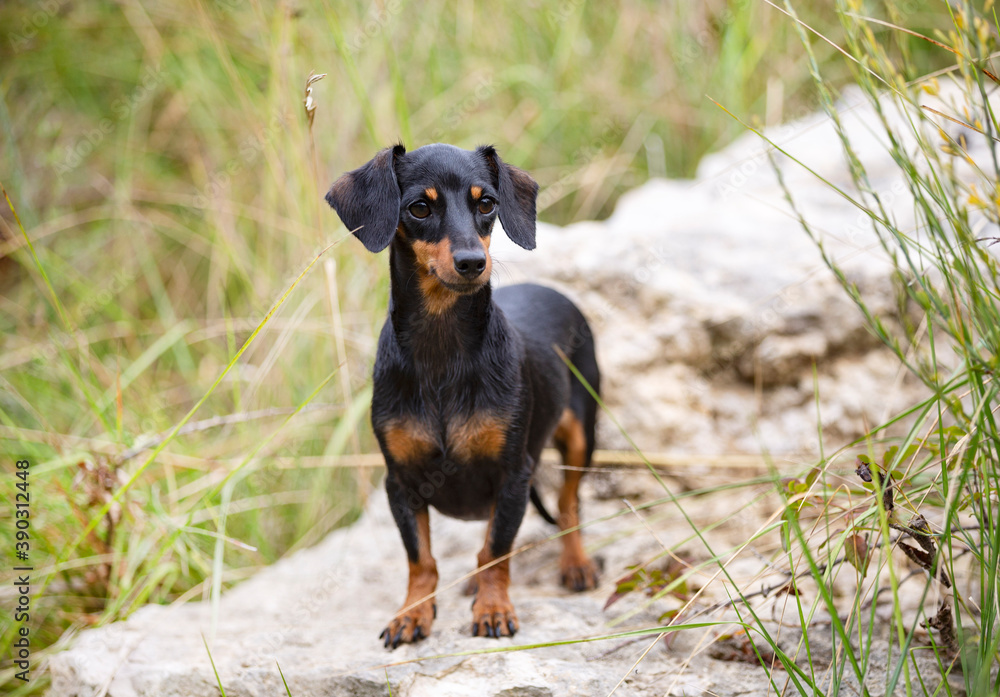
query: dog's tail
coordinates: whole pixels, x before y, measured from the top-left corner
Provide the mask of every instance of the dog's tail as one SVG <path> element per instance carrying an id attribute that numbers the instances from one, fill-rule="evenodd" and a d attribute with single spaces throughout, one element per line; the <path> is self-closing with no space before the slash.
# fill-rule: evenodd
<path id="1" fill-rule="evenodd" d="M 530 491 L 530 500 L 544 520 L 550 524 L 557 525 L 557 522 L 547 510 L 544 505 L 538 492 L 535 486 L 531 484 Z"/>

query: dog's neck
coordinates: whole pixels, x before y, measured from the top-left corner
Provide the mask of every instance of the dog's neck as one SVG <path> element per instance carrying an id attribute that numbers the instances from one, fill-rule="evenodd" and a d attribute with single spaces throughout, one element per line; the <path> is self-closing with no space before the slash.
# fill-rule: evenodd
<path id="1" fill-rule="evenodd" d="M 491 283 L 487 283 L 473 294 L 452 296 L 450 291 L 442 289 L 443 296 L 429 302 L 420 281 L 426 278 L 427 270 L 420 268 L 412 249 L 404 242 L 394 238 L 390 248 L 390 277 L 391 289 L 389 313 L 395 335 L 401 347 L 422 362 L 443 363 L 442 357 L 476 352 L 480 349 L 493 311 Z"/>

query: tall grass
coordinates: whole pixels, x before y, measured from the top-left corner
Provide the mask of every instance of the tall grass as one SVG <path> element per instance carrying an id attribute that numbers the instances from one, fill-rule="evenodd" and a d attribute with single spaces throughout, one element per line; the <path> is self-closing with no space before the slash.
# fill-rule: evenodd
<path id="1" fill-rule="evenodd" d="M 914 201 L 917 229 L 900 228 L 883 192 L 871 185 L 863 159 L 840 120 L 835 90 L 811 50 L 824 38 L 804 21 L 798 25 L 822 106 L 836 125 L 854 189 L 836 189 L 867 215 L 882 251 L 894 266 L 901 297 L 900 317 L 882 317 L 824 247 L 822 235 L 802 213 L 799 221 L 818 244 L 827 263 L 869 323 L 869 328 L 928 389 L 929 398 L 872 430 L 869 439 L 855 444 L 857 472 L 843 469 L 843 458 L 822 460 L 808 477 L 783 484 L 788 566 L 812 578 L 818 591 L 812 603 L 796 595 L 795 605 L 806 629 L 799 647 L 809 651 L 810 638 L 826 632 L 839 650 L 821 679 L 789 671 L 799 690 L 835 693 L 850 681 L 864 693 L 953 694 L 963 686 L 967 695 L 997 695 L 1000 658 L 1000 522 L 998 518 L 1000 443 L 996 374 L 1000 352 L 1000 286 L 996 251 L 1000 177 L 997 155 L 996 72 L 993 61 L 998 26 L 989 2 L 982 12 L 970 2 L 953 7 L 948 24 L 931 36 L 915 36 L 903 9 L 889 2 L 876 17 L 857 0 L 839 2 L 849 66 L 880 121 L 877 125 Z M 953 68 L 933 77 L 923 74 L 906 49 L 914 38 L 950 57 Z M 876 650 L 887 639 L 890 644 L 885 684 L 872 684 L 873 663 L 887 658 Z M 879 631 L 881 601 L 891 604 L 891 621 Z M 885 429 L 902 426 L 906 435 L 887 443 Z M 826 611 L 830 629 L 821 628 L 811 619 Z M 837 594 L 845 582 L 854 589 L 848 603 Z M 932 656 L 931 668 L 916 661 L 917 656 Z M 771 643 L 783 661 L 795 658 Z M 785 192 L 795 208 L 796 191 Z"/>
<path id="2" fill-rule="evenodd" d="M 531 170 L 543 185 L 541 218 L 557 223 L 606 215 L 621 192 L 651 176 L 692 174 L 700 157 L 740 131 L 702 96 L 722 94 L 731 109 L 771 123 L 807 107 L 808 73 L 793 25 L 759 2 L 486 3 L 323 2 L 297 4 L 233 0 L 82 4 L 48 1 L 0 6 L 2 180 L 24 229 L 5 205 L 0 212 L 0 440 L 7 474 L 17 458 L 31 461 L 34 659 L 82 628 L 123 618 L 143 603 L 217 597 L 223 588 L 356 516 L 374 475 L 333 456 L 374 450 L 364 422 L 373 339 L 386 305 L 385 261 L 360 251 L 320 198 L 331 180 L 398 138 L 411 147 L 440 139 L 468 147 L 492 140 L 508 160 Z M 849 75 L 825 45 L 815 58 L 840 82 Z M 312 85 L 316 119 L 307 119 L 302 104 L 310 70 L 328 75 Z M 0 548 L 11 548 L 11 509 L 0 510 Z M 12 634 L 6 630 L 0 641 L 4 682 Z M 936 15 L 921 4 L 911 16 L 918 26 Z M 835 18 L 824 10 L 807 20 L 826 28 Z"/>

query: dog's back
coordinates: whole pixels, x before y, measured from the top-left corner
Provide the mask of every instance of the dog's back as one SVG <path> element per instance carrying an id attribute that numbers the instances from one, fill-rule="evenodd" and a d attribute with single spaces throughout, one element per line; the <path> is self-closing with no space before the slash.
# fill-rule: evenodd
<path id="1" fill-rule="evenodd" d="M 600 381 L 593 335 L 585 317 L 571 301 L 555 289 L 528 283 L 499 288 L 494 293 L 494 301 L 501 309 L 514 330 L 519 332 L 525 345 L 531 378 L 538 385 L 533 391 L 536 401 L 527 451 L 537 460 L 562 415 L 562 407 L 567 404 L 582 424 L 587 442 L 588 461 L 593 449 L 597 403 L 583 384 L 574 377 L 559 351 L 563 354 L 595 392 L 599 395 Z"/>

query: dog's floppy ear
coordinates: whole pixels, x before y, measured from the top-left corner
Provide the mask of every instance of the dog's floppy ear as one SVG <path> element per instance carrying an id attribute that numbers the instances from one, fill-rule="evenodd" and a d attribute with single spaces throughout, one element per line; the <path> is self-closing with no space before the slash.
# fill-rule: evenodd
<path id="1" fill-rule="evenodd" d="M 503 162 L 492 146 L 486 145 L 478 148 L 477 152 L 484 157 L 494 176 L 500 199 L 499 214 L 504 229 L 510 239 L 518 245 L 529 250 L 535 248 L 536 197 L 538 190 L 538 185 L 527 172 Z"/>
<path id="2" fill-rule="evenodd" d="M 398 224 L 401 198 L 394 167 L 394 159 L 406 153 L 403 144 L 381 150 L 371 161 L 361 167 L 346 173 L 335 181 L 325 199 L 336 211 L 345 225 L 364 245 L 371 252 L 381 251 L 391 242 Z"/>

